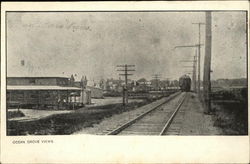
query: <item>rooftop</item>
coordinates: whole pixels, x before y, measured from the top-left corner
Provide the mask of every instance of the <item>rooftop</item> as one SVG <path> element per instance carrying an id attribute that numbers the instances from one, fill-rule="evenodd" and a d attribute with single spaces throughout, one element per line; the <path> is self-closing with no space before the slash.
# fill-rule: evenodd
<path id="1" fill-rule="evenodd" d="M 8 85 L 7 88 L 7 90 L 81 90 L 81 88 L 74 87 L 70 87 L 54 86 L 46 86 L 30 85 L 25 86 L 23 85 L 21 86 L 17 85 L 13 86 Z"/>
<path id="2" fill-rule="evenodd" d="M 16 78 L 24 79 L 37 78 L 42 79 L 55 78 L 61 78 L 65 79 L 65 78 L 69 79 L 69 77 L 61 77 L 51 76 L 45 77 L 47 76 L 35 76 L 27 77 L 29 76 L 21 77 L 15 76 L 17 77 L 7 77 L 7 79 Z"/>

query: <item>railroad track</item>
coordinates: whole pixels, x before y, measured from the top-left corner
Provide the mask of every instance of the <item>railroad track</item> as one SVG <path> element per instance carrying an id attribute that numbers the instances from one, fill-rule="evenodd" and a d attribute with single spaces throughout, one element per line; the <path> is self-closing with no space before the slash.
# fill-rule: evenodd
<path id="1" fill-rule="evenodd" d="M 175 95 L 170 98 L 165 102 L 143 113 L 132 120 L 131 120 L 115 129 L 108 133 L 107 135 L 166 135 L 169 127 L 174 119 L 185 100 L 187 95 L 187 93 L 181 93 Z"/>

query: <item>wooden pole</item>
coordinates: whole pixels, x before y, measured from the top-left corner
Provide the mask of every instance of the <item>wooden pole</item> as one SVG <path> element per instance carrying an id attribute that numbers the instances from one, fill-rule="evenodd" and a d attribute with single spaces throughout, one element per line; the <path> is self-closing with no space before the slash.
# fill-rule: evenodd
<path id="1" fill-rule="evenodd" d="M 211 21 L 211 12 L 206 12 L 206 36 L 205 51 L 204 66 L 203 83 L 203 90 L 204 104 L 205 110 L 204 108 L 204 113 L 210 113 L 211 109 L 210 93 L 211 91 L 210 75 L 211 71 L 211 56 L 212 42 L 212 38 Z"/>
<path id="2" fill-rule="evenodd" d="M 128 104 L 128 77 L 127 76 L 128 72 L 127 68 L 127 64 L 125 64 L 125 103 Z"/>
<path id="3" fill-rule="evenodd" d="M 199 38 L 198 43 L 199 41 L 198 52 L 198 87 L 197 85 L 198 89 L 198 94 L 200 97 L 200 65 L 201 51 L 201 47 L 200 43 L 201 45 L 200 40 L 201 40 L 200 37 L 200 28 L 201 24 L 199 24 Z"/>
<path id="4" fill-rule="evenodd" d="M 136 65 L 130 65 L 126 64 L 124 65 L 117 65 L 117 67 L 122 67 L 125 69 L 123 70 L 116 70 L 119 71 L 124 71 L 124 74 L 118 74 L 124 76 L 125 76 L 125 86 L 123 88 L 123 105 L 125 106 L 128 102 L 128 85 L 127 87 L 128 83 L 128 76 L 130 75 L 134 75 L 127 72 L 134 71 L 136 70 L 127 69 L 129 68 L 127 67 L 133 67 Z"/>
<path id="5" fill-rule="evenodd" d="M 193 91 L 196 92 L 196 56 L 194 56 L 193 67 Z"/>
<path id="6" fill-rule="evenodd" d="M 123 99 L 122 97 L 123 102 L 123 106 L 125 106 L 126 105 L 125 100 L 125 87 L 123 85 L 123 92 L 122 90 L 123 96 L 122 95 Z"/>
<path id="7" fill-rule="evenodd" d="M 197 25 L 198 25 L 199 30 L 199 34 L 198 43 L 199 41 L 198 48 L 198 81 L 197 79 L 198 85 L 197 86 L 198 96 L 200 96 L 200 66 L 201 52 L 201 25 L 205 25 L 206 24 L 200 22 L 198 23 L 191 23 Z"/>

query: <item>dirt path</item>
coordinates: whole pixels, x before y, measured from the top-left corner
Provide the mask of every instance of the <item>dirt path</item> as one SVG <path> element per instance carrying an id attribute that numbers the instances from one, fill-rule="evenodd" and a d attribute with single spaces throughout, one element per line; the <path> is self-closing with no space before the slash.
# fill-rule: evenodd
<path id="1" fill-rule="evenodd" d="M 188 92 L 189 96 L 186 103 L 182 105 L 184 109 L 185 107 L 185 111 L 181 127 L 180 134 L 178 135 L 219 135 L 221 134 L 221 130 L 220 129 L 213 126 L 214 123 L 211 115 L 204 115 L 202 105 L 197 96 L 198 95 L 193 93 L 189 93 Z"/>

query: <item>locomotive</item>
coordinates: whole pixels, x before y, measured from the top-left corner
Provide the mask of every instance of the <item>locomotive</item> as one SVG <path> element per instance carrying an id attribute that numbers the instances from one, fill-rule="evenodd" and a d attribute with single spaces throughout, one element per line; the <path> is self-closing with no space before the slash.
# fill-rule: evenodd
<path id="1" fill-rule="evenodd" d="M 179 78 L 179 82 L 180 90 L 183 92 L 189 92 L 191 87 L 191 79 L 188 75 L 184 75 Z"/>

